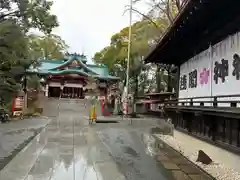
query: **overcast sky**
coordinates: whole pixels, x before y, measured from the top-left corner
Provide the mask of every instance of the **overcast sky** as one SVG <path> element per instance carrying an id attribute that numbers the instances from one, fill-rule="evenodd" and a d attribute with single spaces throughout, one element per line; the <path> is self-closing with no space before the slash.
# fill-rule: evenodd
<path id="1" fill-rule="evenodd" d="M 129 24 L 129 13 L 126 13 L 123 17 L 123 13 L 126 5 L 129 4 L 129 0 L 54 0 L 54 4 L 52 10 L 55 15 L 57 15 L 60 26 L 54 30 L 54 33 L 60 35 L 66 42 L 70 47 L 69 52 L 75 52 L 82 53 L 82 50 L 88 57 L 89 61 L 93 57 L 95 53 L 103 48 L 109 44 L 111 36 L 115 33 L 119 32 L 123 28 Z M 146 9 L 144 4 L 142 4 L 137 7 L 142 10 Z M 134 21 L 139 20 L 139 15 L 134 14 Z"/>

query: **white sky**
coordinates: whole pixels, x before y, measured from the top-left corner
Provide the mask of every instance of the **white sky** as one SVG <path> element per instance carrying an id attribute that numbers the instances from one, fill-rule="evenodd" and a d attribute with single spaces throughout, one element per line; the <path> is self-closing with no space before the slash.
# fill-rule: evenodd
<path id="1" fill-rule="evenodd" d="M 65 0 L 54 0 L 54 4 L 52 8 L 52 12 L 57 15 L 60 26 L 53 31 L 53 33 L 60 35 L 66 42 L 70 47 L 69 52 L 75 52 L 82 53 L 82 50 L 88 57 L 88 61 L 91 62 L 91 58 L 94 56 L 95 52 L 99 51 L 103 48 L 109 44 L 111 36 L 115 33 L 119 32 L 123 28 L 129 25 L 129 13 L 125 13 L 124 17 L 123 14 L 126 5 L 129 4 L 129 0 Z M 142 4 L 143 5 L 138 5 L 138 9 L 144 10 L 146 6 Z M 135 22 L 138 18 L 139 20 L 139 15 L 135 14 L 133 18 Z"/>

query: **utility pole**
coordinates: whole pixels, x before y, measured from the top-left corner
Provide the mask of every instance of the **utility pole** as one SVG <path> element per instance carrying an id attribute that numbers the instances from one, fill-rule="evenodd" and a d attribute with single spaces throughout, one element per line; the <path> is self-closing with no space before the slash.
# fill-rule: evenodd
<path id="1" fill-rule="evenodd" d="M 131 49 L 132 33 L 132 12 L 133 0 L 130 0 L 130 4 L 129 19 L 129 28 L 128 43 L 128 47 L 127 62 L 127 70 L 126 85 L 126 92 L 127 100 L 126 98 L 127 106 L 127 110 L 129 106 L 128 92 L 129 94 L 129 69 L 130 63 Z"/>

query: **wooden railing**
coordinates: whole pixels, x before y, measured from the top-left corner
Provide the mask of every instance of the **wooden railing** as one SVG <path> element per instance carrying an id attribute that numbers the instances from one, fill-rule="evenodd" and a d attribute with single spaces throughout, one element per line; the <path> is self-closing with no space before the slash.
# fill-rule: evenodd
<path id="1" fill-rule="evenodd" d="M 151 104 L 147 107 L 143 105 L 145 109 L 146 113 L 155 114 L 159 115 L 159 113 L 162 114 L 166 113 L 167 110 L 173 111 L 177 110 L 177 112 L 182 111 L 192 111 L 197 112 L 202 111 L 209 112 L 214 113 L 212 112 L 218 113 L 227 114 L 231 113 L 240 114 L 240 94 L 233 94 L 235 95 L 231 95 L 209 96 L 193 97 L 185 98 L 178 98 L 161 100 L 153 102 L 153 107 Z M 143 111 L 142 109 L 141 112 Z"/>
<path id="2" fill-rule="evenodd" d="M 229 95 L 211 96 L 191 97 L 189 98 L 179 98 L 168 100 L 166 100 L 163 102 L 164 106 L 175 106 L 194 107 L 211 107 L 215 108 L 220 107 L 228 107 L 235 108 L 240 107 L 240 94 L 235 94 L 233 95 Z"/>

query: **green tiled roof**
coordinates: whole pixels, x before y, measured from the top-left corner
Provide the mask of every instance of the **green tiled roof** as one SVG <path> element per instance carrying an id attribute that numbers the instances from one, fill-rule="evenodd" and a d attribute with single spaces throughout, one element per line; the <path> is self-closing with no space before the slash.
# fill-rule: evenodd
<path id="1" fill-rule="evenodd" d="M 98 74 L 98 75 L 103 76 L 108 76 L 109 74 L 108 68 L 106 66 L 98 65 L 89 65 L 91 64 L 87 65 L 87 67 L 88 67 Z"/>
<path id="2" fill-rule="evenodd" d="M 109 73 L 108 69 L 105 65 L 101 64 L 86 64 L 86 59 L 82 59 L 83 55 L 82 56 L 78 56 L 70 55 L 69 57 L 64 60 L 41 60 L 40 62 L 40 66 L 36 68 L 31 68 L 26 71 L 30 73 L 35 73 L 45 75 L 52 75 L 71 74 L 79 74 L 85 76 L 91 76 L 96 77 L 100 79 L 106 79 L 116 80 L 120 78 L 113 76 L 109 75 Z M 63 66 L 66 66 L 74 61 L 76 59 L 79 63 L 79 67 L 74 67 L 66 69 L 61 70 L 60 68 Z"/>
<path id="3" fill-rule="evenodd" d="M 43 69 L 49 70 L 50 69 L 54 69 L 58 67 L 58 66 L 62 64 L 63 63 L 56 62 L 52 63 L 45 61 L 46 62 L 41 62 L 40 68 Z"/>

